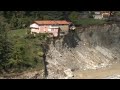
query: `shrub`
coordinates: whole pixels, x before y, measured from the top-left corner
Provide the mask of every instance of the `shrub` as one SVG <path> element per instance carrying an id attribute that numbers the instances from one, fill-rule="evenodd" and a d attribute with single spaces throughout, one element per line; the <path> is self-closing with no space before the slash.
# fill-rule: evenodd
<path id="1" fill-rule="evenodd" d="M 37 39 L 30 40 L 19 37 L 20 38 L 15 39 L 17 38 L 13 38 L 14 47 L 13 49 L 12 56 L 8 61 L 4 63 L 4 65 L 7 69 L 11 71 L 12 70 L 14 72 L 18 72 L 19 70 L 22 71 L 26 69 L 33 68 L 37 67 L 35 66 L 38 65 L 40 63 L 42 64 L 39 65 L 41 65 L 43 64 L 40 62 L 38 61 L 43 59 L 41 58 L 43 54 L 40 45 L 39 46 L 35 46 L 37 45 L 35 44 L 40 42 L 36 41 Z M 37 42 L 34 42 L 35 41 Z"/>
<path id="2" fill-rule="evenodd" d="M 29 30 L 27 30 L 27 34 L 30 34 L 32 32 Z"/>
<path id="3" fill-rule="evenodd" d="M 27 34 L 25 37 L 25 39 L 34 39 L 35 38 L 34 34 Z"/>

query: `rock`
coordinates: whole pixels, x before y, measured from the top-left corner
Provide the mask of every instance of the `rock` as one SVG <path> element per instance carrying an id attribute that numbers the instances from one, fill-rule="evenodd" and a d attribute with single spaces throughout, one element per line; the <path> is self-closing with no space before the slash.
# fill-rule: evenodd
<path id="1" fill-rule="evenodd" d="M 71 70 L 72 69 L 66 69 L 68 70 L 64 70 L 64 72 L 67 76 L 67 78 L 72 77 L 74 76 Z"/>

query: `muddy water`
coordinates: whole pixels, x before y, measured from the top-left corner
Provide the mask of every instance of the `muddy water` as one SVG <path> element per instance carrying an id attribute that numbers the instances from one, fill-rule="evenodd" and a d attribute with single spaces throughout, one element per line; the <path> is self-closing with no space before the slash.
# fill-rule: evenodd
<path id="1" fill-rule="evenodd" d="M 117 64 L 114 64 L 105 68 L 94 70 L 90 70 L 78 71 L 74 72 L 75 77 L 77 77 L 77 79 L 102 79 L 109 76 L 116 75 L 120 75 L 120 63 L 115 63 Z"/>

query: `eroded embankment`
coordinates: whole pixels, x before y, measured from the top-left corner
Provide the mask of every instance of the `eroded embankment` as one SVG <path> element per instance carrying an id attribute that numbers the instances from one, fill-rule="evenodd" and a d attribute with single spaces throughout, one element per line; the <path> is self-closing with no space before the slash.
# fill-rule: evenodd
<path id="1" fill-rule="evenodd" d="M 86 70 L 91 69 L 98 69 L 112 65 L 113 63 L 117 63 L 120 59 L 120 29 L 116 24 L 112 24 L 113 25 L 90 26 L 88 27 L 82 27 L 77 30 L 75 31 L 77 32 L 71 32 L 64 37 L 59 40 L 56 40 L 55 45 L 55 46 L 52 44 L 50 44 L 50 48 L 48 52 L 46 58 L 47 63 L 48 61 L 47 69 L 48 73 L 48 77 L 46 78 L 58 78 L 56 79 L 65 78 L 79 78 L 75 75 L 77 70 L 77 72 Z"/>

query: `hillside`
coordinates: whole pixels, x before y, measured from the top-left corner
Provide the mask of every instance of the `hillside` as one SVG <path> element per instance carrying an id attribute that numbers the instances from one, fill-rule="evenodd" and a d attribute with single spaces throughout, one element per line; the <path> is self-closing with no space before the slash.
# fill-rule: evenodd
<path id="1" fill-rule="evenodd" d="M 45 75 L 47 79 L 74 79 L 99 78 L 103 79 L 108 78 L 119 78 L 120 72 L 120 46 L 120 29 L 119 25 L 115 24 L 108 24 L 104 25 L 95 25 L 83 27 L 78 27 L 75 32 L 70 32 L 65 36 L 61 38 L 55 40 L 51 40 L 51 41 L 48 45 L 50 46 L 48 47 L 43 44 L 44 46 L 45 47 L 40 46 L 39 48 L 42 47 L 46 56 L 40 60 L 44 60 L 44 64 L 40 62 L 37 66 L 37 68 L 36 69 L 28 70 L 21 73 L 13 73 L 2 76 L 0 78 L 13 78 L 20 79 L 18 78 L 31 79 L 39 79 L 44 78 L 44 74 Z M 28 41 L 30 45 L 34 45 L 35 41 L 39 43 L 44 43 L 37 38 L 35 39 L 36 38 L 32 39 L 28 39 Z M 18 32 L 19 31 L 13 31 L 12 34 L 14 33 L 13 38 L 16 33 L 17 36 Z M 36 50 L 34 47 L 33 50 Z M 41 66 L 42 64 L 42 68 Z"/>
<path id="2" fill-rule="evenodd" d="M 108 18 L 104 20 L 94 19 L 92 15 L 93 15 L 94 11 L 0 11 L 0 21 L 1 19 L 0 26 L 0 78 L 9 79 L 17 78 L 23 79 L 21 78 L 28 79 L 39 79 L 43 78 L 52 79 L 74 79 L 79 78 L 77 79 L 86 78 L 119 78 L 120 72 L 120 23 L 119 25 L 120 17 L 120 13 L 119 11 L 115 11 L 113 16 Z M 66 20 L 71 22 L 77 27 L 75 31 L 71 31 L 66 35 L 62 37 L 58 38 L 49 38 L 47 33 L 45 34 L 40 33 L 35 36 L 30 34 L 30 29 L 29 27 L 31 23 L 36 20 Z"/>
<path id="3" fill-rule="evenodd" d="M 70 33 L 63 38 L 59 40 L 56 41 L 55 46 L 51 44 L 50 46 L 50 50 L 48 51 L 46 60 L 48 63 L 47 67 L 48 73 L 48 77 L 46 78 L 54 78 L 58 79 L 63 78 L 80 78 L 79 75 L 81 75 L 83 71 L 95 70 L 99 70 L 106 67 L 107 68 L 116 63 L 119 63 L 120 57 L 120 35 L 120 28 L 115 24 L 110 25 L 92 26 L 91 26 L 83 28 L 82 27 L 77 30 L 77 33 L 73 32 Z M 110 73 L 106 74 L 109 75 Z M 120 73 L 119 69 L 118 70 Z M 95 78 L 94 76 L 93 78 Z"/>

